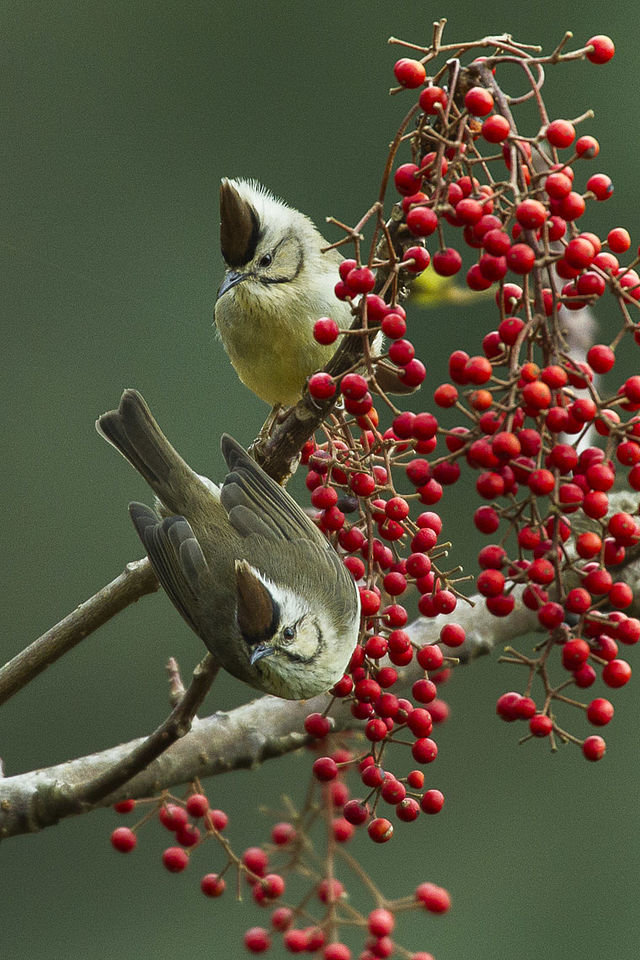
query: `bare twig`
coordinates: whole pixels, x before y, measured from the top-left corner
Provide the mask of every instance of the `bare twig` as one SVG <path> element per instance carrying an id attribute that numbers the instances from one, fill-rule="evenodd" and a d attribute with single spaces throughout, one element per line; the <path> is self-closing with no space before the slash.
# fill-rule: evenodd
<path id="1" fill-rule="evenodd" d="M 82 786 L 76 793 L 77 803 L 95 804 L 125 784 L 164 752 L 174 743 L 190 731 L 197 709 L 203 701 L 221 667 L 209 652 L 194 671 L 192 682 L 164 722 L 148 737 L 127 754 L 116 764 Z"/>

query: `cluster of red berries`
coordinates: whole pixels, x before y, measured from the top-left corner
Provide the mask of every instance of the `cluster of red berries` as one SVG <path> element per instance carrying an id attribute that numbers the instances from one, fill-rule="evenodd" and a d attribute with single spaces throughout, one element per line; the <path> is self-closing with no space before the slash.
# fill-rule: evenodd
<path id="1" fill-rule="evenodd" d="M 574 702 L 561 692 L 569 681 L 584 689 L 600 677 L 610 689 L 626 685 L 632 670 L 617 649 L 640 639 L 640 623 L 623 612 L 634 600 L 630 586 L 614 574 L 640 539 L 637 509 L 611 511 L 610 492 L 624 466 L 631 491 L 640 487 L 640 375 L 605 390 L 597 380 L 614 370 L 617 346 L 627 331 L 640 338 L 630 313 L 640 302 L 638 258 L 623 266 L 618 258 L 631 248 L 628 231 L 614 226 L 603 239 L 576 226 L 591 199 L 605 201 L 613 190 L 608 175 L 589 176 L 584 193 L 574 189 L 576 164 L 596 157 L 600 146 L 592 136 L 578 137 L 571 121 L 545 119 L 534 136 L 519 133 L 512 116 L 503 116 L 495 78 L 501 56 L 484 61 L 486 86 L 459 81 L 458 89 L 446 90 L 428 78 L 423 61 L 399 59 L 394 72 L 403 88 L 418 89 L 421 115 L 411 142 L 414 161 L 397 166 L 394 176 L 406 238 L 391 269 L 420 271 L 428 265 L 445 277 L 459 272 L 464 258 L 456 246 L 443 246 L 444 230 L 460 229 L 464 244 L 478 255 L 465 277 L 473 291 L 497 285 L 498 325 L 483 338 L 481 355 L 454 350 L 449 363 L 450 381 L 436 388 L 433 401 L 441 410 L 464 411 L 465 425 L 444 425 L 443 414 L 396 412 L 390 428 L 382 432 L 372 395 L 376 388 L 374 371 L 349 373 L 337 382 L 321 372 L 310 379 L 311 393 L 325 398 L 340 390 L 344 412 L 355 419 L 338 422 L 323 446 L 307 445 L 302 459 L 308 466 L 307 483 L 320 527 L 333 538 L 360 587 L 365 629 L 347 676 L 333 692 L 351 698 L 354 715 L 364 720 L 376 766 L 376 748 L 410 725 L 411 707 L 397 706 L 397 696 L 386 692 L 415 652 L 405 630 L 406 610 L 398 601 L 410 585 L 417 587 L 422 616 L 452 613 L 459 597 L 453 584 L 433 563 L 446 550 L 439 542 L 442 521 L 431 509 L 410 519 L 411 500 L 433 507 L 466 466 L 478 471 L 477 492 L 488 504 L 475 510 L 474 525 L 486 535 L 502 531 L 501 540 L 480 550 L 478 588 L 493 615 L 507 617 L 519 601 L 534 612 L 549 641 L 538 658 L 512 657 L 543 676 L 545 694 L 539 708 L 526 691 L 516 711 L 508 697 L 497 709 L 505 719 L 527 719 L 531 736 L 577 740 L 590 760 L 605 752 L 602 738 L 577 739 L 556 724 L 553 701 Z M 379 330 L 389 339 L 388 357 L 410 385 L 422 382 L 426 373 L 406 335 L 406 315 L 401 306 L 374 294 L 375 271 L 351 259 L 342 263 L 335 295 L 349 299 L 369 330 Z M 591 305 L 608 291 L 618 299 L 625 321 L 613 344 L 594 344 L 583 363 L 573 360 L 566 332 L 574 311 Z M 594 63 L 605 63 L 614 53 L 610 39 L 592 37 L 582 53 Z M 614 714 L 608 700 L 581 705 L 590 724 L 604 726 Z M 558 646 L 565 675 L 557 690 L 547 673 L 549 649 Z M 413 688 L 413 699 L 428 705 L 436 690 L 426 671 Z M 313 333 L 322 342 L 333 342 L 341 332 L 330 318 L 320 319 Z M 462 627 L 448 623 L 439 640 L 452 648 L 465 641 Z M 398 495 L 392 468 L 402 467 L 415 492 Z M 422 245 L 433 234 L 441 244 L 431 258 Z M 502 144 L 502 154 L 488 157 L 481 144 Z M 376 683 L 375 694 L 363 700 L 359 692 Z M 592 444 L 593 431 L 604 438 L 604 448 Z M 562 161 L 557 152 L 574 146 L 572 154 Z"/>
<path id="2" fill-rule="evenodd" d="M 121 814 L 130 814 L 142 803 L 150 809 L 134 828 L 120 827 L 113 831 L 110 842 L 118 852 L 129 853 L 136 847 L 139 828 L 155 818 L 169 831 L 174 834 L 175 844 L 166 848 L 162 855 L 162 863 L 169 872 L 178 873 L 186 869 L 189 863 L 191 851 L 209 838 L 215 837 L 221 840 L 223 831 L 228 823 L 228 816 L 223 810 L 210 808 L 208 798 L 200 790 L 195 793 L 195 788 L 183 801 L 165 796 L 144 801 L 124 800 L 114 805 L 115 811 Z M 201 879 L 201 889 L 206 895 L 216 897 L 223 893 L 226 885 L 222 875 L 208 874 Z M 251 865 L 245 863 L 246 870 L 250 873 Z"/>
<path id="3" fill-rule="evenodd" d="M 433 727 L 447 717 L 447 705 L 436 695 L 466 637 L 462 626 L 450 620 L 439 623 L 429 644 L 417 644 L 408 625 L 407 598 L 413 592 L 423 618 L 452 615 L 461 599 L 459 568 L 442 569 L 449 548 L 435 506 L 466 467 L 477 472 L 476 491 L 485 502 L 472 515 L 477 530 L 496 539 L 479 551 L 478 589 L 492 615 L 506 617 L 523 604 L 541 633 L 531 656 L 508 648 L 502 659 L 526 667 L 528 681 L 523 692 L 511 691 L 498 698 L 497 713 L 503 720 L 527 722 L 526 737 L 578 743 L 588 761 L 602 758 L 606 744 L 599 735 L 580 738 L 560 727 L 554 711 L 559 704 L 581 709 L 592 727 L 603 728 L 613 718 L 613 704 L 599 695 L 584 704 L 567 695 L 569 688 L 588 689 L 599 679 L 611 690 L 627 685 L 632 670 L 618 649 L 640 641 L 640 622 L 626 613 L 634 597 L 622 573 L 640 539 L 640 522 L 632 491 L 640 491 L 640 375 L 604 387 L 613 374 L 618 346 L 628 333 L 640 344 L 640 332 L 631 315 L 640 305 L 639 257 L 620 262 L 632 247 L 628 231 L 616 225 L 602 238 L 577 226 L 591 201 L 606 201 L 613 189 L 609 176 L 599 172 L 582 180 L 581 168 L 600 153 L 592 135 L 577 137 L 574 122 L 546 117 L 536 66 L 546 61 L 520 48 L 541 118 L 537 130 L 520 133 L 498 85 L 502 50 L 494 56 L 449 70 L 450 86 L 443 85 L 444 69 L 428 77 L 426 68 L 439 51 L 425 47 L 423 60 L 401 58 L 393 70 L 402 89 L 419 90 L 414 133 L 394 138 L 388 169 L 402 143 L 411 145 L 411 160 L 396 167 L 392 180 L 398 195 L 390 228 L 380 214 L 369 257 L 343 260 L 336 282 L 335 296 L 350 303 L 359 323 L 345 332 L 328 316 L 316 321 L 313 336 L 324 345 L 344 336 L 362 336 L 364 360 L 340 378 L 317 372 L 309 380 L 309 393 L 318 400 L 341 399 L 323 425 L 323 436 L 306 444 L 301 458 L 317 523 L 336 548 L 359 588 L 362 611 L 361 637 L 326 712 L 308 714 L 304 726 L 316 752 L 313 788 L 301 813 L 275 825 L 268 844 L 235 854 L 223 833 L 227 814 L 211 809 L 198 784 L 185 800 L 159 798 L 139 825 L 156 816 L 176 839 L 163 853 L 164 868 L 180 873 L 203 841 L 214 836 L 225 854 L 224 868 L 201 878 L 201 890 L 211 898 L 223 894 L 229 869 L 240 871 L 257 905 L 271 909 L 270 924 L 246 931 L 245 946 L 252 953 L 266 952 L 277 934 L 288 952 L 313 954 L 323 960 L 352 960 L 352 949 L 342 940 L 346 927 L 365 933 L 360 960 L 390 957 L 398 952 L 393 936 L 397 913 L 413 905 L 438 915 L 450 908 L 447 890 L 422 882 L 408 899 L 389 901 L 377 890 L 375 907 L 366 915 L 345 904 L 347 892 L 335 869 L 348 842 L 364 827 L 373 843 L 387 843 L 397 825 L 440 812 L 445 799 L 422 770 L 437 758 Z M 404 284 L 429 267 L 444 278 L 461 272 L 465 253 L 475 260 L 466 270 L 466 284 L 476 292 L 496 286 L 497 321 L 474 356 L 456 349 L 449 358 L 449 380 L 434 391 L 435 413 L 398 410 L 377 383 L 374 359 L 390 360 L 406 388 L 420 387 L 427 373 L 407 335 L 407 315 L 398 301 Z M 612 342 L 592 345 L 583 363 L 572 356 L 570 329 L 575 311 L 592 305 L 608 292 L 617 299 L 624 326 Z M 333 743 L 330 709 L 338 701 L 345 703 L 362 730 L 364 749 Z M 320 880 L 309 828 L 320 820 L 327 826 L 326 873 Z M 609 37 L 595 36 L 581 52 L 592 63 L 606 63 L 615 53 Z M 283 901 L 291 872 L 312 883 L 296 907 Z M 111 836 L 116 850 L 133 850 L 138 830 L 120 827 Z M 613 484 L 622 480 L 631 492 L 628 505 L 614 507 Z M 390 426 L 381 426 L 374 394 L 391 410 Z M 412 960 L 432 960 L 429 953 L 400 951 Z M 403 769 L 391 769 L 408 751 L 412 757 Z M 517 46 L 509 39 L 508 62 L 517 59 Z M 531 694 L 534 680 L 543 686 L 537 701 Z M 133 800 L 116 806 L 128 813 Z"/>
<path id="4" fill-rule="evenodd" d="M 174 835 L 176 844 L 166 848 L 162 855 L 163 866 L 170 872 L 179 873 L 185 870 L 195 849 L 212 837 L 217 840 L 227 860 L 221 872 L 204 874 L 200 881 L 200 889 L 207 898 L 218 898 L 226 891 L 225 874 L 235 869 L 250 890 L 254 904 L 270 911 L 270 928 L 254 925 L 244 935 L 244 946 L 254 954 L 269 950 L 274 935 L 281 935 L 284 948 L 289 952 L 313 954 L 325 960 L 352 960 L 352 950 L 339 938 L 342 922 L 351 927 L 357 922 L 365 938 L 361 960 L 390 957 L 396 946 L 392 938 L 397 913 L 412 907 L 436 914 L 447 913 L 451 900 L 446 890 L 432 883 L 420 883 L 411 897 L 391 902 L 377 896 L 377 905 L 366 914 L 360 914 L 351 903 L 346 907 L 347 892 L 333 867 L 325 878 L 312 880 L 310 889 L 306 889 L 297 907 L 284 902 L 287 875 L 315 876 L 316 870 L 305 860 L 309 845 L 308 828 L 311 806 L 290 821 L 276 823 L 271 830 L 270 841 L 261 846 L 248 847 L 239 857 L 223 834 L 228 822 L 227 813 L 212 808 L 199 783 L 194 783 L 185 799 L 164 796 L 143 801 L 123 800 L 113 808 L 120 814 L 131 814 L 140 804 L 151 807 L 134 828 L 117 827 L 111 835 L 112 847 L 127 854 L 136 848 L 139 828 L 154 819 Z M 323 787 L 323 804 L 336 810 L 349 807 L 348 791 L 342 780 Z M 330 832 L 334 841 L 343 845 L 350 837 L 344 827 L 354 830 L 346 816 L 342 818 L 334 817 Z M 429 953 L 404 951 L 413 960 L 434 960 Z M 280 869 L 274 869 L 273 861 L 281 861 Z M 344 751 L 335 755 L 344 762 Z M 307 834 L 300 826 L 307 823 Z"/>
<path id="5" fill-rule="evenodd" d="M 413 763 L 430 764 L 437 758 L 437 745 L 432 735 L 434 724 L 447 718 L 447 705 L 437 698 L 437 684 L 446 681 L 453 658 L 442 650 L 463 645 L 466 631 L 458 624 L 448 621 L 431 644 L 417 645 L 406 628 L 409 614 L 400 600 L 414 586 L 419 594 L 418 608 L 427 617 L 453 613 L 460 597 L 453 579 L 438 568 L 438 559 L 446 555 L 449 544 L 441 542 L 442 520 L 435 511 L 423 510 L 414 520 L 409 513 L 412 498 L 431 505 L 430 478 L 421 474 L 428 462 L 412 454 L 432 452 L 436 445 L 437 420 L 430 414 L 412 416 L 412 442 L 400 443 L 394 427 L 381 434 L 365 376 L 351 372 L 339 383 L 346 413 L 353 415 L 361 431 L 358 438 L 351 428 L 348 442 L 342 439 L 343 417 L 325 445 L 307 444 L 301 458 L 307 468 L 306 483 L 319 527 L 331 538 L 360 589 L 363 629 L 346 674 L 331 691 L 335 698 L 348 701 L 354 718 L 363 722 L 364 737 L 370 745 L 366 755 L 353 758 L 320 757 L 314 764 L 314 775 L 322 782 L 331 782 L 347 768 L 355 769 L 369 796 L 348 801 L 343 809 L 343 830 L 366 824 L 369 836 L 376 844 L 390 840 L 394 830 L 392 821 L 379 813 L 379 803 L 392 805 L 398 820 L 411 823 L 422 813 L 438 813 L 445 799 L 437 789 L 423 790 L 424 774 L 419 769 L 400 776 L 391 772 L 387 746 L 398 742 L 409 747 Z M 395 493 L 392 468 L 401 460 L 418 491 L 409 498 Z M 367 294 L 368 316 L 405 318 L 401 307 L 388 308 L 378 296 Z M 328 715 L 311 714 L 304 725 L 311 736 L 323 739 L 331 729 Z M 396 692 L 403 681 L 402 671 L 412 663 L 415 678 L 410 691 Z M 368 409 L 363 413 L 353 407 L 365 388 Z"/>

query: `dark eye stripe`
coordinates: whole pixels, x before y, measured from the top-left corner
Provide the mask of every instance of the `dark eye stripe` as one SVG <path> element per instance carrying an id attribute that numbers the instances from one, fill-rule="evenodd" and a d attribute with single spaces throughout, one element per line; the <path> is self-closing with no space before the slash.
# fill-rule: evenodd
<path id="1" fill-rule="evenodd" d="M 302 270 L 304 265 L 304 255 L 302 245 L 298 242 L 298 259 L 294 273 L 291 275 L 283 275 L 272 277 L 255 277 L 261 282 L 265 284 L 272 284 L 290 282 L 296 279 Z M 278 249 L 285 240 L 291 239 L 292 235 L 288 235 L 280 240 L 274 249 L 273 254 L 275 256 Z"/>

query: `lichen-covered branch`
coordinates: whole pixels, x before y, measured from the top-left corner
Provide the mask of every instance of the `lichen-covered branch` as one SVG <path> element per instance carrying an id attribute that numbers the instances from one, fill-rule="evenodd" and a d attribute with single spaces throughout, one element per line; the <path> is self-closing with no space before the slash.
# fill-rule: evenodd
<path id="1" fill-rule="evenodd" d="M 266 696 L 228 712 L 194 720 L 191 730 L 122 786 L 90 802 L 87 798 L 87 783 L 105 783 L 114 769 L 122 769 L 132 755 L 144 749 L 150 738 L 145 737 L 51 767 L 0 779 L 0 839 L 39 830 L 57 823 L 62 819 L 114 803 L 126 797 L 144 797 L 179 784 L 240 769 L 252 769 L 271 759 L 298 749 L 310 740 L 304 730 L 304 718 L 313 711 L 324 712 L 330 700 L 328 694 L 306 701 L 288 701 Z M 465 629 L 467 637 L 464 645 L 452 651 L 463 662 L 469 662 L 539 628 L 536 615 L 521 605 L 507 618 L 497 619 L 487 611 L 481 597 L 475 595 L 473 607 L 465 605 L 457 612 L 457 620 Z M 406 628 L 415 644 L 434 643 L 446 618 L 419 618 Z M 333 704 L 331 715 L 336 731 L 358 728 L 361 724 L 353 719 L 347 704 Z M 422 672 L 415 660 L 399 671 L 401 686 L 409 686 Z M 636 559 L 625 567 L 624 577 L 634 588 L 640 581 L 640 560 Z M 640 603 L 639 592 L 633 608 L 629 613 L 636 613 Z"/>

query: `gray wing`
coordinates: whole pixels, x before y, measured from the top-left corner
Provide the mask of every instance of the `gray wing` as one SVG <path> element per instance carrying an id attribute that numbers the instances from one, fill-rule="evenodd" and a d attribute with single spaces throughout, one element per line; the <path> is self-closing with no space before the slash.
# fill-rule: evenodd
<path id="1" fill-rule="evenodd" d="M 221 437 L 221 448 L 230 471 L 222 485 L 220 497 L 232 525 L 242 537 L 254 534 L 269 540 L 280 539 L 291 541 L 302 539 L 312 540 L 325 550 L 330 549 L 329 544 L 311 520 L 285 490 L 265 473 L 261 468 L 233 438 L 226 434 Z"/>
<path id="2" fill-rule="evenodd" d="M 195 633 L 199 633 L 191 614 L 202 590 L 201 583 L 209 570 L 205 557 L 188 521 L 182 516 L 171 516 L 160 520 L 154 511 L 140 503 L 133 502 L 129 506 L 129 513 L 161 584 L 175 606 Z"/>

